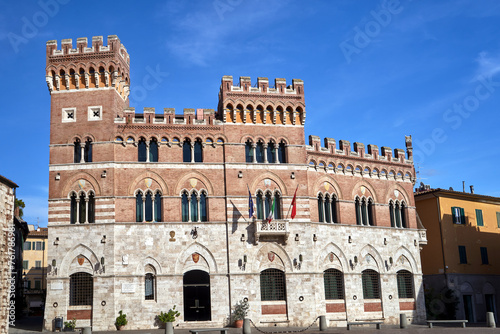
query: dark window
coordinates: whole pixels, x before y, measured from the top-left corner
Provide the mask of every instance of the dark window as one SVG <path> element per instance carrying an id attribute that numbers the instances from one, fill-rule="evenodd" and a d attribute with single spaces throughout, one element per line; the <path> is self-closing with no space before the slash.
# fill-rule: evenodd
<path id="1" fill-rule="evenodd" d="M 92 143 L 91 139 L 87 139 L 85 143 L 84 154 L 84 158 L 85 162 L 92 162 Z"/>
<path id="2" fill-rule="evenodd" d="M 246 163 L 250 163 L 253 162 L 253 153 L 252 143 L 251 141 L 247 141 L 245 144 L 245 159 Z"/>
<path id="3" fill-rule="evenodd" d="M 453 223 L 458 224 L 465 224 L 465 218 L 464 209 L 459 207 L 452 207 L 452 211 Z"/>
<path id="4" fill-rule="evenodd" d="M 374 225 L 373 212 L 373 203 L 372 199 L 369 199 L 368 201 L 367 210 L 368 220 L 367 225 L 372 226 Z"/>
<path id="5" fill-rule="evenodd" d="M 269 216 L 272 206 L 272 198 L 271 193 L 267 192 L 265 196 L 265 218 L 267 219 L 268 215 Z"/>
<path id="6" fill-rule="evenodd" d="M 74 143 L 74 163 L 80 163 L 81 161 L 81 145 L 80 140 L 77 139 Z"/>
<path id="7" fill-rule="evenodd" d="M 323 210 L 324 208 L 323 197 L 320 193 L 318 196 L 318 216 L 319 222 L 324 222 L 324 215 Z"/>
<path id="8" fill-rule="evenodd" d="M 275 161 L 275 145 L 273 142 L 269 142 L 267 148 L 267 159 L 269 163 L 274 163 Z"/>
<path id="9" fill-rule="evenodd" d="M 476 211 L 476 216 L 477 226 L 484 226 L 482 211 L 483 210 L 478 209 L 474 210 Z"/>
<path id="10" fill-rule="evenodd" d="M 458 246 L 459 254 L 460 264 L 466 264 L 467 262 L 466 247 L 464 246 Z"/>
<path id="11" fill-rule="evenodd" d="M 188 195 L 185 191 L 182 195 L 181 201 L 182 203 L 182 220 L 183 222 L 187 222 L 189 218 L 189 206 Z"/>
<path id="12" fill-rule="evenodd" d="M 94 223 L 95 221 L 95 198 L 93 193 L 91 193 L 89 194 L 88 205 L 88 222 L 90 223 Z"/>
<path id="13" fill-rule="evenodd" d="M 35 244 L 35 246 L 33 250 L 38 250 L 36 251 L 41 250 L 42 250 L 42 242 L 34 242 Z"/>
<path id="14" fill-rule="evenodd" d="M 257 219 L 264 219 L 263 200 L 263 196 L 261 192 L 258 192 L 256 198 L 257 217 Z"/>
<path id="15" fill-rule="evenodd" d="M 194 161 L 197 162 L 203 162 L 203 150 L 201 140 L 196 140 L 194 144 Z"/>
<path id="16" fill-rule="evenodd" d="M 402 227 L 404 228 L 408 228 L 406 218 L 406 205 L 403 203 L 401 203 L 401 210 L 400 215 L 401 213 L 401 219 Z"/>
<path id="17" fill-rule="evenodd" d="M 497 227 L 500 228 L 500 212 L 496 212 L 497 223 Z"/>
<path id="18" fill-rule="evenodd" d="M 487 249 L 486 247 L 480 247 L 481 259 L 482 264 L 489 264 Z"/>
<path id="19" fill-rule="evenodd" d="M 35 280 L 35 288 L 36 290 L 40 290 L 41 288 L 41 281 L 39 280 Z"/>
<path id="20" fill-rule="evenodd" d="M 391 227 L 396 227 L 395 218 L 394 205 L 392 201 L 389 204 L 390 215 Z"/>
<path id="21" fill-rule="evenodd" d="M 337 210 L 337 200 L 335 196 L 332 196 L 331 201 L 331 212 L 332 222 L 334 223 L 338 223 Z"/>
<path id="22" fill-rule="evenodd" d="M 186 139 L 183 144 L 183 162 L 191 162 L 191 145 L 190 141 Z"/>
<path id="23" fill-rule="evenodd" d="M 379 273 L 373 270 L 364 270 L 362 273 L 362 277 L 363 297 L 365 299 L 380 299 Z"/>
<path id="24" fill-rule="evenodd" d="M 275 203 L 274 218 L 277 219 L 281 219 L 281 200 L 280 195 L 279 193 L 275 193 L 274 200 L 275 198 Z"/>
<path id="25" fill-rule="evenodd" d="M 359 198 L 356 198 L 355 203 L 356 221 L 357 225 L 362 225 L 361 211 L 361 207 Z"/>
<path id="26" fill-rule="evenodd" d="M 331 216 L 330 207 L 331 209 L 330 202 L 330 197 L 327 195 L 325 195 L 324 207 L 325 221 L 325 222 L 330 223 L 331 221 Z"/>
<path id="27" fill-rule="evenodd" d="M 204 222 L 208 221 L 207 216 L 207 200 L 206 195 L 203 191 L 200 195 L 200 217 L 201 215 L 200 220 Z"/>
<path id="28" fill-rule="evenodd" d="M 412 275 L 409 271 L 405 270 L 401 270 L 397 272 L 397 278 L 398 294 L 399 298 L 414 298 L 413 285 L 413 279 Z"/>
<path id="29" fill-rule="evenodd" d="M 149 191 L 146 192 L 145 203 L 145 221 L 149 222 L 153 221 L 153 202 L 152 193 Z"/>
<path id="30" fill-rule="evenodd" d="M 256 159 L 257 163 L 263 163 L 264 161 L 264 147 L 262 142 L 258 142 L 256 146 Z"/>
<path id="31" fill-rule="evenodd" d="M 197 195 L 194 193 L 192 193 L 190 197 L 191 213 L 191 221 L 193 222 L 197 222 L 198 220 L 198 204 Z"/>
<path id="32" fill-rule="evenodd" d="M 155 298 L 155 277 L 153 274 L 149 273 L 145 275 L 145 300 L 154 300 Z"/>
<path id="33" fill-rule="evenodd" d="M 260 275 L 261 295 L 261 301 L 272 301 L 285 300 L 286 293 L 285 280 L 285 275 L 283 271 L 276 269 L 267 269 L 262 271 Z"/>
<path id="34" fill-rule="evenodd" d="M 149 161 L 152 162 L 158 162 L 158 144 L 156 140 L 156 139 L 153 138 L 150 142 L 149 147 Z"/>
<path id="35" fill-rule="evenodd" d="M 162 220 L 162 207 L 161 194 L 157 192 L 155 195 L 154 201 L 155 219 L 157 222 L 161 222 Z"/>
<path id="36" fill-rule="evenodd" d="M 338 270 L 334 269 L 329 269 L 324 272 L 324 276 L 325 298 L 327 300 L 344 299 L 343 273 Z"/>
<path id="37" fill-rule="evenodd" d="M 278 148 L 278 158 L 280 163 L 286 163 L 286 145 L 284 142 L 280 142 Z"/>
<path id="38" fill-rule="evenodd" d="M 27 260 L 23 260 L 23 268 L 24 270 L 29 269 L 29 261 Z"/>
<path id="39" fill-rule="evenodd" d="M 93 276 L 87 273 L 79 272 L 74 274 L 70 275 L 70 299 L 69 297 L 70 306 L 74 306 L 85 305 L 91 306 L 93 298 Z"/>
<path id="40" fill-rule="evenodd" d="M 143 220 L 143 202 L 142 193 L 140 192 L 139 191 L 136 195 L 136 222 L 142 222 Z"/>
<path id="41" fill-rule="evenodd" d="M 70 222 L 71 224 L 75 224 L 77 220 L 77 197 L 75 193 L 74 192 L 71 196 L 71 200 L 70 217 Z"/>
<path id="42" fill-rule="evenodd" d="M 23 250 L 31 250 L 31 242 L 27 241 L 25 243 L 24 241 Z"/>
<path id="43" fill-rule="evenodd" d="M 146 142 L 144 138 L 141 138 L 138 143 L 138 161 L 141 162 L 146 162 L 147 160 L 147 146 Z"/>
<path id="44" fill-rule="evenodd" d="M 396 223 L 396 227 L 401 227 L 400 209 L 399 203 L 396 203 L 395 208 Z"/>

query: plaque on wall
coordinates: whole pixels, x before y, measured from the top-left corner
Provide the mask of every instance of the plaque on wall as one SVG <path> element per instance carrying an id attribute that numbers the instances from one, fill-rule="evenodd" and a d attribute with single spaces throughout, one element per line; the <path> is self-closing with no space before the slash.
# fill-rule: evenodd
<path id="1" fill-rule="evenodd" d="M 63 290 L 63 283 L 61 282 L 53 282 L 50 284 L 51 290 Z"/>
<path id="2" fill-rule="evenodd" d="M 135 287 L 136 287 L 135 283 L 122 283 L 122 287 L 121 292 L 124 293 L 135 293 Z"/>

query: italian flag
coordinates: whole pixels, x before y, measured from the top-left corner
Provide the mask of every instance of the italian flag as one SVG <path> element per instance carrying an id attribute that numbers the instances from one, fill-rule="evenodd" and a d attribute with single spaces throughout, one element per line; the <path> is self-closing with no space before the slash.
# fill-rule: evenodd
<path id="1" fill-rule="evenodd" d="M 273 196 L 273 203 L 271 209 L 267 218 L 268 222 L 268 223 L 272 221 L 274 214 L 275 207 L 276 197 Z"/>

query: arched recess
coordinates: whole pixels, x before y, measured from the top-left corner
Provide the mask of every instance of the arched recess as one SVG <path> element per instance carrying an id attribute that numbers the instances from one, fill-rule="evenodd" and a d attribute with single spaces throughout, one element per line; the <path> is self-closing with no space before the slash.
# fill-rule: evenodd
<path id="1" fill-rule="evenodd" d="M 410 197 L 407 192 L 403 187 L 398 184 L 393 184 L 389 189 L 387 193 L 386 198 L 384 203 L 389 203 L 390 200 L 397 200 L 401 201 L 403 200 L 405 201 L 407 206 L 409 205 L 413 205 L 414 204 L 409 202 Z M 398 195 L 394 192 L 398 191 L 399 192 L 399 196 L 395 196 Z"/>
<path id="2" fill-rule="evenodd" d="M 348 260 L 345 254 L 340 247 L 333 243 L 329 243 L 321 250 L 317 259 L 316 263 L 317 271 L 323 272 L 328 269 L 333 268 L 340 270 L 342 272 L 346 272 L 348 268 Z M 335 258 L 332 261 L 329 254 L 333 254 Z M 335 266 L 335 262 L 337 262 L 339 267 Z"/>
<path id="3" fill-rule="evenodd" d="M 365 179 L 359 181 L 354 185 L 353 190 L 351 195 L 351 199 L 353 199 L 357 196 L 361 197 L 363 196 L 367 198 L 370 197 L 374 200 L 374 204 L 379 203 L 377 194 L 376 193 L 375 188 Z M 368 190 L 370 194 L 364 193 L 363 195 L 361 188 L 363 186 Z"/>
<path id="4" fill-rule="evenodd" d="M 358 262 L 361 267 L 358 271 L 362 271 L 366 269 L 371 269 L 375 270 L 380 273 L 384 267 L 383 265 L 384 263 L 382 258 L 378 251 L 372 245 L 368 244 L 361 249 L 358 258 Z M 367 255 L 370 256 L 373 261 L 367 261 Z"/>
<path id="5" fill-rule="evenodd" d="M 491 283 L 490 282 L 486 282 L 485 284 L 484 282 L 482 293 L 483 291 L 483 295 L 490 294 L 494 295 L 495 293 L 495 289 Z"/>
<path id="6" fill-rule="evenodd" d="M 293 272 L 292 259 L 288 255 L 286 251 L 279 245 L 275 243 L 268 243 L 260 248 L 252 265 L 252 272 L 260 272 L 266 269 L 272 268 L 281 270 L 285 272 Z M 271 258 L 273 259 L 271 262 Z"/>
<path id="7" fill-rule="evenodd" d="M 323 175 L 325 176 L 320 177 L 316 182 L 313 189 L 317 191 L 327 192 L 331 194 L 332 192 L 336 194 L 338 198 L 339 199 L 343 199 L 343 195 L 341 191 L 341 187 L 338 184 L 333 178 L 328 175 Z M 327 187 L 325 184 L 326 182 L 328 185 Z M 325 189 L 328 187 L 330 189 Z"/>
<path id="8" fill-rule="evenodd" d="M 179 255 L 176 260 L 175 267 L 175 273 L 180 275 L 188 271 L 193 270 L 200 270 L 208 272 L 210 274 L 214 274 L 218 273 L 218 269 L 217 264 L 213 255 L 211 251 L 206 247 L 198 242 L 194 242 L 182 251 Z M 198 262 L 194 262 L 193 254 L 199 254 Z"/>
<path id="9" fill-rule="evenodd" d="M 181 193 L 182 189 L 199 189 L 203 188 L 207 190 L 209 195 L 214 194 L 214 188 L 211 182 L 206 176 L 201 173 L 195 171 L 191 171 L 179 179 L 174 189 L 174 195 L 177 195 Z M 194 182 L 190 182 L 190 178 L 196 180 L 196 184 L 193 186 Z"/>
<path id="10" fill-rule="evenodd" d="M 156 190 L 154 186 L 153 187 L 153 182 L 156 182 L 160 189 L 163 196 L 169 195 L 167 185 L 163 179 L 160 175 L 152 171 L 145 171 L 139 175 L 129 184 L 128 193 L 129 196 L 135 196 L 134 192 L 135 192 L 137 188 L 144 189 L 144 190 L 148 188 L 147 183 L 147 179 L 154 180 L 151 184 L 151 190 Z"/>
<path id="11" fill-rule="evenodd" d="M 101 190 L 98 182 L 93 176 L 86 172 L 79 172 L 79 173 L 69 178 L 66 182 L 64 186 L 60 195 L 61 198 L 67 198 L 70 191 L 74 190 L 77 194 L 81 190 L 88 192 L 89 190 L 93 190 L 96 196 L 100 196 Z"/>
<path id="12" fill-rule="evenodd" d="M 136 273 L 139 275 L 144 275 L 146 274 L 145 270 L 146 266 L 151 265 L 155 270 L 157 275 L 162 273 L 162 268 L 158 261 L 149 255 L 148 257 L 144 258 L 138 265 L 136 269 Z"/>
<path id="13" fill-rule="evenodd" d="M 250 190 L 258 188 L 263 189 L 268 189 L 272 191 L 274 191 L 273 182 L 276 188 L 277 185 L 279 191 L 281 192 L 282 196 L 288 196 L 289 194 L 285 184 L 278 175 L 275 174 L 271 172 L 267 171 L 254 180 L 251 184 Z M 270 186 L 266 186 L 264 180 L 267 180 L 265 179 L 269 179 L 271 180 L 271 184 Z"/>
<path id="14" fill-rule="evenodd" d="M 68 276 L 76 272 L 84 272 L 94 275 L 94 269 L 99 261 L 96 255 L 89 247 L 82 244 L 78 244 L 69 251 L 63 258 L 60 265 L 56 265 L 59 267 L 59 275 L 65 277 L 63 276 Z M 78 257 L 83 257 L 83 261 L 81 265 L 78 261 Z"/>
<path id="15" fill-rule="evenodd" d="M 405 269 L 409 271 L 414 274 L 418 272 L 419 267 L 415 258 L 408 248 L 404 247 L 405 246 L 400 246 L 396 251 L 393 256 L 394 265 L 393 266 L 392 271 L 396 272 L 399 270 Z"/>

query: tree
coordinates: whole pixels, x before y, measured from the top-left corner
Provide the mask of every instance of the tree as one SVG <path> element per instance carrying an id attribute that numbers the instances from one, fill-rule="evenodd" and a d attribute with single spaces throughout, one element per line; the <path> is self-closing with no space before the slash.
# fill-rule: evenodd
<path id="1" fill-rule="evenodd" d="M 19 208 L 19 217 L 22 218 L 23 216 L 23 209 L 25 208 L 25 204 L 23 200 L 21 199 L 16 198 L 15 201 L 15 208 Z"/>

